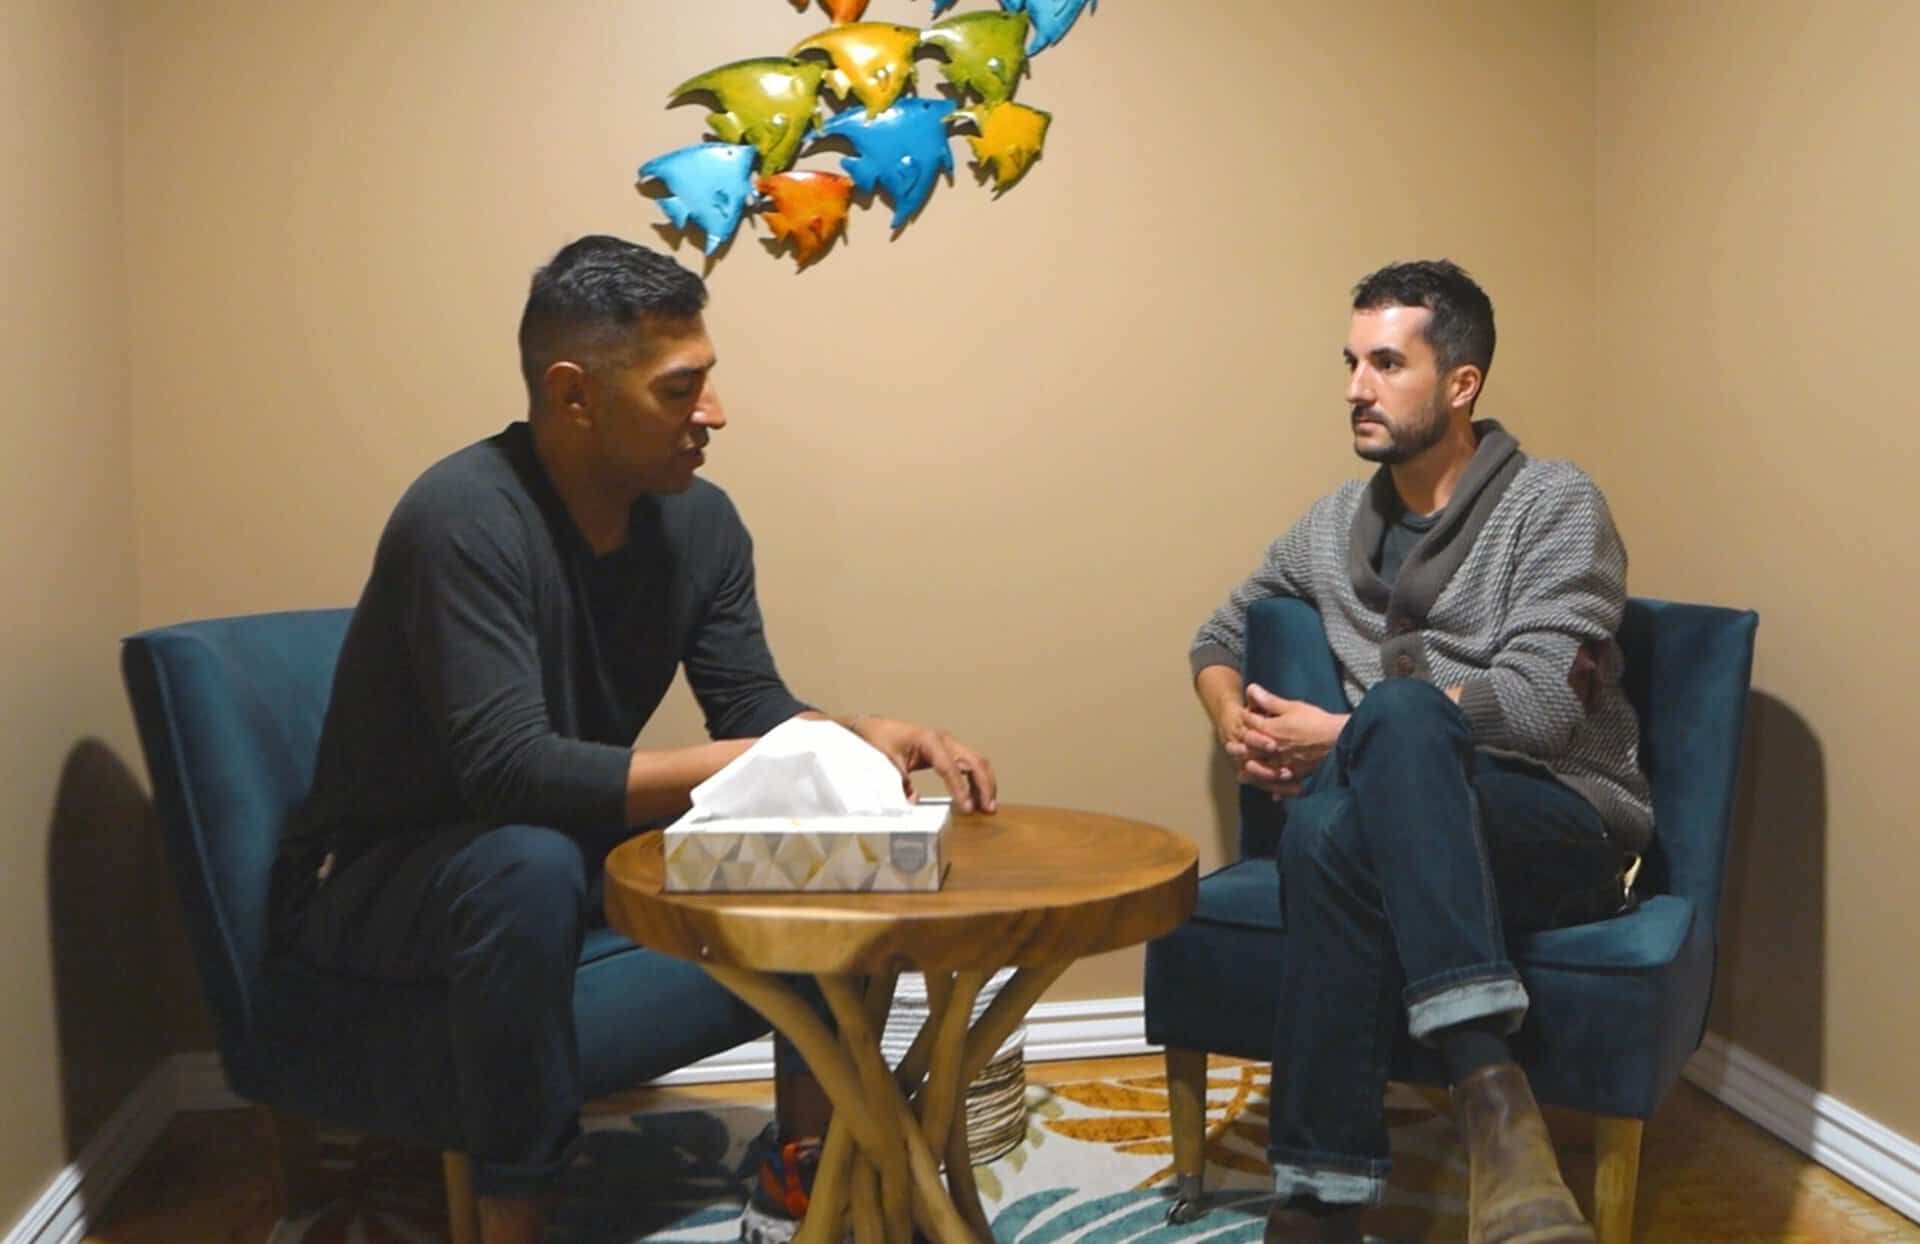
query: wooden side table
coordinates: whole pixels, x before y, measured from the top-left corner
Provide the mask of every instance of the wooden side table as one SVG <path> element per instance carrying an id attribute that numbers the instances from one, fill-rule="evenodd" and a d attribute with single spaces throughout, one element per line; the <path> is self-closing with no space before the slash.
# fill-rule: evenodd
<path id="1" fill-rule="evenodd" d="M 850 1216 L 858 1244 L 909 1244 L 915 1227 L 939 1244 L 991 1244 L 992 1236 L 972 1178 L 963 1113 L 964 1090 L 1036 1001 L 1076 958 L 1151 940 L 1184 922 L 1196 903 L 1197 853 L 1191 841 L 1157 826 L 1099 814 L 1051 808 L 1004 806 L 993 816 L 956 817 L 948 832 L 950 866 L 943 890 L 926 894 L 690 894 L 665 892 L 661 834 L 643 834 L 617 848 L 606 860 L 606 907 L 611 926 L 641 944 L 693 961 L 768 1019 L 798 1049 L 835 1107 L 808 1210 L 795 1244 L 839 1244 Z M 931 1006 L 928 1020 L 896 1071 L 888 1071 L 878 1041 L 898 974 L 909 967 L 925 972 Z M 1019 969 L 976 1024 L 968 1025 L 973 999 L 993 971 L 1009 964 Z M 780 975 L 812 974 L 836 1021 L 836 1033 Z"/>

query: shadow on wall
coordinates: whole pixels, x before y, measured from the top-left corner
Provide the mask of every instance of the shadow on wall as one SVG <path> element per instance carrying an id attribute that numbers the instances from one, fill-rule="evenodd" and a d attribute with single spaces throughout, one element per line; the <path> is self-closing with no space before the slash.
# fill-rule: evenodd
<path id="1" fill-rule="evenodd" d="M 1806 719 L 1782 701 L 1756 688 L 1751 695 L 1721 924 L 1719 971 L 1709 1025 L 1715 1032 L 1818 1090 L 1824 1077 L 1824 1007 L 1826 916 L 1827 775 L 1822 744 Z"/>
<path id="2" fill-rule="evenodd" d="M 111 748 L 96 739 L 84 739 L 73 747 L 63 767 L 48 832 L 48 902 L 64 1124 L 68 1158 L 74 1158 L 167 1054 L 153 970 L 152 873 L 162 865 L 151 806 L 142 785 Z"/>
<path id="3" fill-rule="evenodd" d="M 93 738 L 75 744 L 63 767 L 48 832 L 48 905 L 66 1152 L 72 1160 L 169 1054 L 213 1045 L 152 806 L 142 782 L 113 749 Z"/>

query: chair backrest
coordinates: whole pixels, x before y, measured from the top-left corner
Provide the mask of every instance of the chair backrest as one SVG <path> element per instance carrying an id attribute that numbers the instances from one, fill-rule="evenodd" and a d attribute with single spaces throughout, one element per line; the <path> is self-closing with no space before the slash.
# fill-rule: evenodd
<path id="1" fill-rule="evenodd" d="M 1698 916 L 1716 927 L 1724 883 L 1758 618 L 1753 611 L 1635 598 L 1629 601 L 1618 637 L 1625 664 L 1624 687 L 1641 720 L 1641 766 L 1649 779 L 1654 797 L 1655 839 L 1643 867 L 1643 892 L 1678 894 L 1693 901 Z"/>
<path id="2" fill-rule="evenodd" d="M 1641 875 L 1642 893 L 1675 893 L 1691 899 L 1710 926 L 1718 921 L 1758 615 L 1750 611 L 1636 598 L 1628 602 L 1618 637 L 1624 660 L 1624 688 L 1640 719 L 1641 763 L 1654 792 L 1656 832 Z M 1346 701 L 1316 616 L 1304 602 L 1276 597 L 1256 603 L 1248 618 L 1248 662 L 1269 684 L 1295 688 L 1295 696 L 1337 711 Z M 1278 807 L 1258 791 L 1242 788 L 1241 854 L 1272 854 L 1280 829 Z M 1311 634 L 1318 643 L 1316 652 L 1298 652 L 1300 640 Z"/>
<path id="3" fill-rule="evenodd" d="M 272 867 L 285 819 L 311 787 L 320 733 L 350 610 L 323 610 L 214 619 L 145 631 L 128 638 L 123 645 L 122 668 L 151 778 L 169 864 L 182 902 L 188 934 L 224 1052 L 241 1048 L 251 1022 L 252 992 L 267 952 L 267 904 Z"/>

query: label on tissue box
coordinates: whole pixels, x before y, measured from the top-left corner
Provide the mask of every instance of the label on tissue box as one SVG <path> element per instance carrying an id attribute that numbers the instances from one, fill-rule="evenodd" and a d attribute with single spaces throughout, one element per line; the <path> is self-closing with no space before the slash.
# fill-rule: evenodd
<path id="1" fill-rule="evenodd" d="M 665 888 L 671 892 L 893 892 L 932 891 L 940 889 L 945 867 L 944 836 L 952 814 L 949 803 L 916 804 L 901 814 L 697 819 L 691 812 L 664 830 Z"/>

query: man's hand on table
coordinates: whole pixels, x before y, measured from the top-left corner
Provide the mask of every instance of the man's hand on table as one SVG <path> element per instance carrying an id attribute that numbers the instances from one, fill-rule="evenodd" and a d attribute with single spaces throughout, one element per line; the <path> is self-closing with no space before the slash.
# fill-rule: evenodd
<path id="1" fill-rule="evenodd" d="M 997 783 L 989 760 L 944 731 L 886 718 L 862 716 L 845 723 L 854 733 L 886 755 L 900 771 L 905 782 L 909 773 L 930 768 L 937 772 L 952 796 L 957 812 L 994 812 L 997 807 Z"/>

